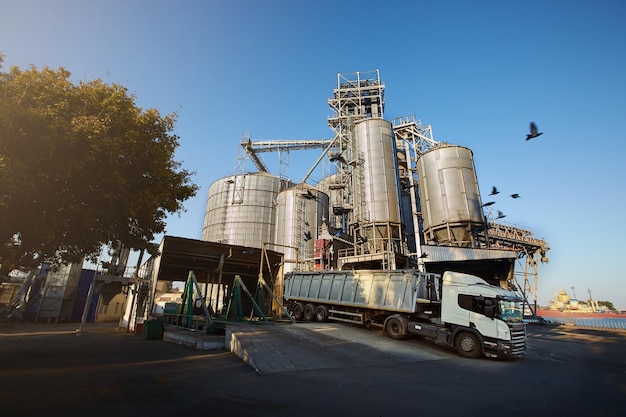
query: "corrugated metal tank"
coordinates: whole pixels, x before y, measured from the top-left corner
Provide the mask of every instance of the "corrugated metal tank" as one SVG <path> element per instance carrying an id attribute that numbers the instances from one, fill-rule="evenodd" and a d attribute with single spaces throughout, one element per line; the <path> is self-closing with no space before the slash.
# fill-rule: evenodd
<path id="1" fill-rule="evenodd" d="M 202 236 L 202 240 L 229 244 L 260 248 L 264 242 L 273 243 L 276 217 L 274 201 L 281 189 L 282 180 L 278 177 L 263 173 L 251 173 L 243 175 L 223 178 L 213 183 L 209 188 Z"/>
<path id="2" fill-rule="evenodd" d="M 347 194 L 347 186 L 344 186 L 339 173 L 335 173 L 320 180 L 315 186 L 315 188 L 328 195 L 329 218 L 328 225 L 334 228 L 344 230 L 346 233 L 349 229 L 349 225 L 343 223 L 344 219 L 341 215 L 343 207 L 351 207 L 344 198 L 344 194 Z M 348 222 L 347 218 L 344 222 Z"/>
<path id="3" fill-rule="evenodd" d="M 400 223 L 399 185 L 397 167 L 395 141 L 391 123 L 383 119 L 376 118 L 359 121 L 354 126 L 354 144 L 356 152 L 357 162 L 354 180 L 356 201 L 355 208 L 357 219 L 362 222 L 370 222 L 374 223 L 385 222 Z"/>
<path id="4" fill-rule="evenodd" d="M 474 163 L 472 150 L 464 147 L 451 145 L 441 145 L 423 154 L 417 161 L 420 197 L 422 208 L 424 234 L 435 238 L 439 244 L 450 244 L 469 247 L 472 243 L 471 228 L 484 227 L 485 222 Z"/>
<path id="5" fill-rule="evenodd" d="M 333 204 L 341 205 L 342 203 L 340 196 L 340 194 L 337 190 L 340 184 L 339 174 L 330 174 L 332 175 L 323 178 L 316 184 L 315 184 L 314 188 L 321 191 L 329 196 L 329 207 Z"/>
<path id="6" fill-rule="evenodd" d="M 277 246 L 274 250 L 285 254 L 285 260 L 296 260 L 296 247 L 298 251 L 298 259 L 301 260 L 313 257 L 317 233 L 323 222 L 328 220 L 329 200 L 328 195 L 306 184 L 300 184 L 294 187 L 279 193 L 276 199 L 276 225 L 274 242 L 283 246 Z M 289 262 L 284 265 L 284 273 L 293 270 L 297 264 Z"/>

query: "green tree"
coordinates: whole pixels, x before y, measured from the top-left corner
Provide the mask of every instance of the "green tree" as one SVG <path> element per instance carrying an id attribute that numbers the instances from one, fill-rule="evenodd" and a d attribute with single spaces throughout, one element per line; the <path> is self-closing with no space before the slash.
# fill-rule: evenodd
<path id="1" fill-rule="evenodd" d="M 600 306 L 604 306 L 606 307 L 611 311 L 615 312 L 617 311 L 612 302 L 608 301 L 599 301 L 596 303 Z"/>
<path id="2" fill-rule="evenodd" d="M 41 70 L 32 66 L 25 71 L 13 66 L 8 72 L 2 71 L 2 58 L 0 54 L 0 261 L 2 273 L 17 268 L 30 268 L 44 261 L 77 262 L 83 258 L 94 259 L 102 246 L 119 240 L 128 248 L 149 250 L 155 234 L 164 232 L 166 215 L 184 212 L 183 202 L 196 194 L 198 188 L 191 180 L 192 175 L 173 159 L 180 138 L 173 134 L 177 113 L 161 116 L 157 110 L 137 108 L 134 97 L 121 85 L 103 83 L 100 79 L 74 84 L 70 81 L 70 72 L 62 68 L 55 70 L 45 67 Z"/>

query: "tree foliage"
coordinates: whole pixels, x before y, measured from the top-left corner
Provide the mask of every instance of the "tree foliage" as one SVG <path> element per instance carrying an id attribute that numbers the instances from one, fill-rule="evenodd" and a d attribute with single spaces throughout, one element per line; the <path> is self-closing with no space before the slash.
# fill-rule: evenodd
<path id="1" fill-rule="evenodd" d="M 70 81 L 71 74 L 65 69 L 36 68 L 32 66 L 25 71 L 13 66 L 8 72 L 0 71 L 0 260 L 3 272 L 18 267 L 30 267 L 54 258 L 67 262 L 96 256 L 102 246 L 120 240 L 127 248 L 148 249 L 155 234 L 164 232 L 166 215 L 184 211 L 183 202 L 196 194 L 198 188 L 191 180 L 192 175 L 173 159 L 179 138 L 173 132 L 177 114 L 161 116 L 157 110 L 137 108 L 134 97 L 121 85 L 104 83 L 101 79 L 75 84 Z"/>
<path id="2" fill-rule="evenodd" d="M 612 302 L 608 301 L 599 301 L 597 302 L 598 306 L 602 306 L 606 307 L 611 311 L 615 312 L 617 311 Z"/>

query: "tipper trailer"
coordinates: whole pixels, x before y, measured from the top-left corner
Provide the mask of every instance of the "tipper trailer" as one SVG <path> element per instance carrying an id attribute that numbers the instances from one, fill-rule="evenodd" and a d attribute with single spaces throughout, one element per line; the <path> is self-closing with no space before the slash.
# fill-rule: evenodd
<path id="1" fill-rule="evenodd" d="M 296 320 L 321 321 L 333 320 L 363 325 L 367 327 L 374 325 L 382 326 L 388 336 L 395 339 L 401 339 L 409 335 L 417 335 L 454 348 L 462 357 L 477 358 L 483 356 L 505 358 L 519 358 L 526 354 L 526 330 L 522 312 L 522 298 L 515 293 L 490 284 L 478 277 L 463 273 L 447 271 L 443 275 L 421 272 L 413 269 L 391 271 L 377 270 L 327 271 L 311 272 L 291 272 L 284 275 L 284 295 L 289 311 Z"/>

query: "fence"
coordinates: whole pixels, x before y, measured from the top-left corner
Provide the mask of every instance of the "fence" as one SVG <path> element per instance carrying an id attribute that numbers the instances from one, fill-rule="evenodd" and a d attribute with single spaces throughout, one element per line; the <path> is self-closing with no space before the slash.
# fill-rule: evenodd
<path id="1" fill-rule="evenodd" d="M 626 330 L 626 318 L 571 318 L 567 317 L 563 318 L 559 317 L 545 317 L 546 322 L 556 323 L 584 328 L 619 330 Z"/>

